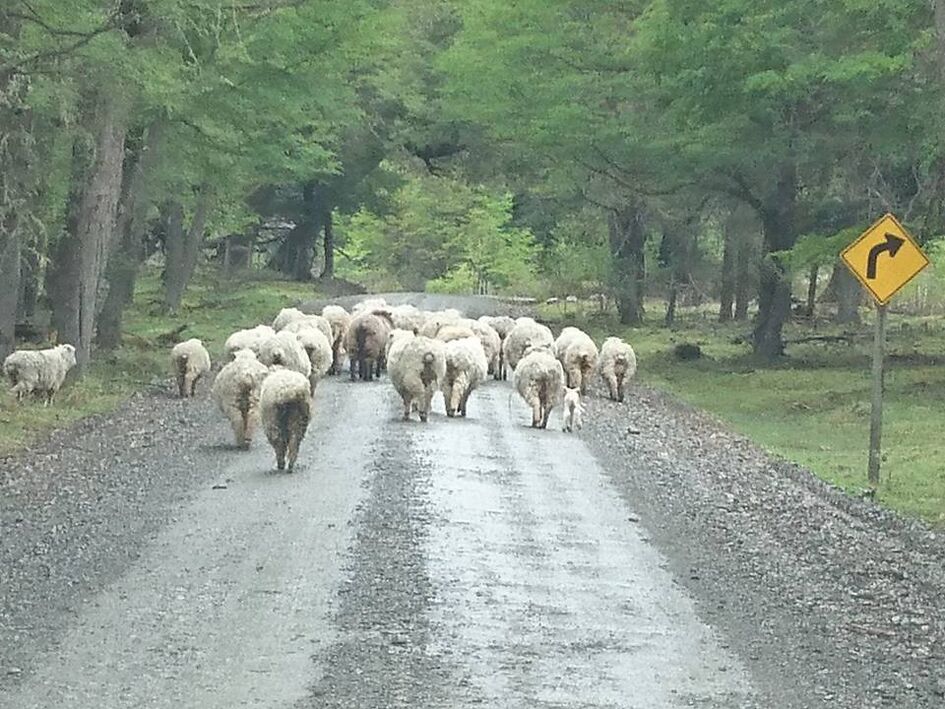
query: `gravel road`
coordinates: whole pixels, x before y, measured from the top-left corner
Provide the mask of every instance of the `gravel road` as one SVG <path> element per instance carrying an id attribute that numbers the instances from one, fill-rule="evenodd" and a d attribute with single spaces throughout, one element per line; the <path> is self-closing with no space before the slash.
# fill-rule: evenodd
<path id="1" fill-rule="evenodd" d="M 527 428 L 528 414 L 504 383 L 491 382 L 473 396 L 467 421 L 434 414 L 429 425 L 398 421 L 398 401 L 388 382 L 352 383 L 336 377 L 319 385 L 313 422 L 295 474 L 274 474 L 272 452 L 259 440 L 248 454 L 229 448 L 229 431 L 204 398 L 182 403 L 162 389 L 138 395 L 117 412 L 59 432 L 37 449 L 0 462 L 0 707 L 136 708 L 141 707 L 574 707 L 942 707 L 945 703 L 944 547 L 934 533 L 828 489 L 803 471 L 769 458 L 704 415 L 640 386 L 623 406 L 592 396 L 587 426 L 579 436 Z"/>

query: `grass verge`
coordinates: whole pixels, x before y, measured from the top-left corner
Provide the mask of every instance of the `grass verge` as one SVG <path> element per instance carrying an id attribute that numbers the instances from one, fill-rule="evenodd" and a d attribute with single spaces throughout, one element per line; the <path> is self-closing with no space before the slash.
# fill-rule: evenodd
<path id="1" fill-rule="evenodd" d="M 87 416 L 112 410 L 132 394 L 162 377 L 170 377 L 168 358 L 170 345 L 161 343 L 161 336 L 186 326 L 177 339 L 201 338 L 207 346 L 214 361 L 221 355 L 225 339 L 233 330 L 271 321 L 278 309 L 314 295 L 312 285 L 281 281 L 254 281 L 250 283 L 222 280 L 212 273 L 201 273 L 190 287 L 179 312 L 171 316 L 162 309 L 162 291 L 158 274 L 149 272 L 140 279 L 133 304 L 126 313 L 124 345 L 113 353 L 98 353 L 83 378 L 60 391 L 54 406 L 47 408 L 32 402 L 17 407 L 4 385 L 0 398 L 0 455 L 7 455 L 24 448 L 52 429 L 68 425 Z"/>
<path id="2" fill-rule="evenodd" d="M 788 356 L 774 365 L 752 359 L 749 345 L 738 342 L 751 331 L 748 323 L 720 325 L 709 312 L 685 311 L 674 329 L 652 326 L 630 329 L 616 323 L 615 318 L 591 312 L 574 312 L 566 316 L 559 308 L 546 310 L 545 315 L 562 323 L 584 326 L 599 339 L 608 334 L 622 335 L 638 350 L 641 380 L 713 414 L 772 453 L 810 468 L 820 477 L 853 493 L 865 490 L 869 426 L 871 322 L 843 329 L 826 323 L 793 322 L 785 331 L 788 341 L 815 336 L 855 335 L 851 341 L 808 342 L 788 346 Z M 889 507 L 941 527 L 945 522 L 945 395 L 945 319 L 908 317 L 890 314 L 884 424 L 884 461 L 878 499 Z M 671 354 L 676 344 L 687 342 L 699 344 L 704 358 L 683 363 Z"/>

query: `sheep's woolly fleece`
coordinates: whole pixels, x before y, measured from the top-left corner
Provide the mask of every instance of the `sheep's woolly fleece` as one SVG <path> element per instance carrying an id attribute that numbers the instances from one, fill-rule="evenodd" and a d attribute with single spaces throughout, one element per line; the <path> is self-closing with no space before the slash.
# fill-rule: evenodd
<path id="1" fill-rule="evenodd" d="M 12 353 L 4 360 L 3 371 L 10 383 L 17 402 L 32 394 L 43 394 L 46 405 L 50 404 L 62 385 L 68 373 L 76 364 L 76 348 L 70 344 L 63 344 L 46 350 L 20 350 Z"/>
<path id="2" fill-rule="evenodd" d="M 212 396 L 221 412 L 226 416 L 232 427 L 237 447 L 249 448 L 259 415 L 259 400 L 261 384 L 269 372 L 268 368 L 259 361 L 252 350 L 245 349 L 237 352 L 233 361 L 226 364 L 217 375 L 212 386 Z"/>
<path id="3" fill-rule="evenodd" d="M 392 384 L 402 398 L 404 406 L 404 420 L 408 419 L 413 406 L 417 408 L 421 420 L 426 421 L 429 415 L 433 395 L 446 375 L 446 352 L 444 342 L 422 336 L 416 336 L 407 340 L 392 362 L 388 364 L 388 372 Z"/>

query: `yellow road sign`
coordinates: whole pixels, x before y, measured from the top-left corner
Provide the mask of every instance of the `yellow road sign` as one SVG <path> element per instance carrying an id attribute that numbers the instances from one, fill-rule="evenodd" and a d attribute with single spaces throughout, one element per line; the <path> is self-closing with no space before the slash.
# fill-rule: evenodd
<path id="1" fill-rule="evenodd" d="M 842 260 L 879 304 L 884 305 L 904 286 L 929 265 L 929 260 L 912 237 L 892 214 L 886 214 L 841 253 Z"/>

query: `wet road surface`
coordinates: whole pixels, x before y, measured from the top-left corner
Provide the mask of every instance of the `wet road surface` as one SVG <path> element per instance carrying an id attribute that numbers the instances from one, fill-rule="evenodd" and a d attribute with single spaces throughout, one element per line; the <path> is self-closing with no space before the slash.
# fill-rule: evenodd
<path id="1" fill-rule="evenodd" d="M 80 604 L 51 643 L 33 642 L 28 629 L 17 636 L 21 663 L 13 680 L 0 681 L 0 707 L 380 707 L 739 707 L 755 705 L 749 673 L 701 619 L 628 506 L 580 439 L 554 430 L 539 432 L 526 427 L 527 413 L 505 384 L 490 383 L 473 397 L 467 421 L 434 416 L 428 426 L 398 421 L 398 401 L 388 381 L 357 385 L 335 378 L 319 386 L 315 414 L 295 475 L 274 474 L 272 452 L 260 439 L 248 454 L 222 450 L 200 474 L 207 479 L 113 580 Z M 227 439 L 222 421 L 212 435 Z"/>

